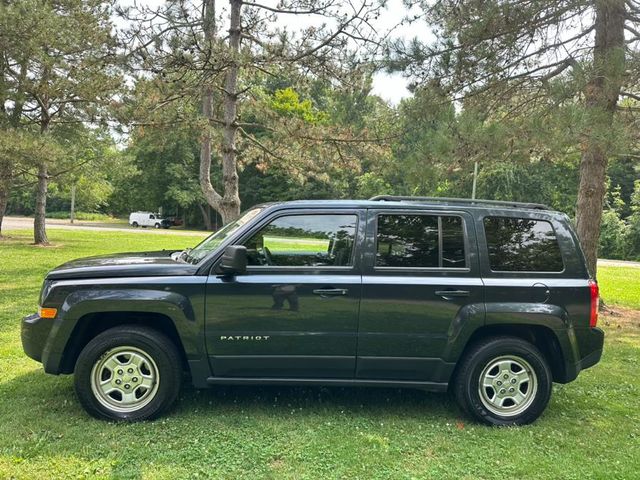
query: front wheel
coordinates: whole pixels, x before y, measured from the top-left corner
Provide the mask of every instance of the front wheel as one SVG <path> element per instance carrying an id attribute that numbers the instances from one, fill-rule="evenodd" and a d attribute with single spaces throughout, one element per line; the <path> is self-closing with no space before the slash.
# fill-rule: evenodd
<path id="1" fill-rule="evenodd" d="M 162 226 L 158 223 L 157 222 L 154 226 L 156 229 L 160 229 L 161 227 Z"/>
<path id="2" fill-rule="evenodd" d="M 136 228 L 140 225 L 138 223 L 134 221 L 132 224 L 133 229 L 134 228 Z"/>
<path id="3" fill-rule="evenodd" d="M 544 356 L 533 344 L 519 338 L 511 337 L 498 337 L 485 340 L 474 347 L 466 354 L 461 363 L 454 382 L 454 391 L 458 402 L 465 411 L 482 422 L 491 425 L 522 425 L 534 422 L 542 413 L 550 400 L 552 385 L 552 376 Z"/>
<path id="4" fill-rule="evenodd" d="M 174 343 L 160 332 L 149 328 L 130 325 L 110 329 L 93 338 L 81 352 L 76 363 L 74 383 L 78 399 L 87 412 L 96 417 L 113 420 L 138 421 L 152 419 L 160 415 L 174 404 L 180 389 L 182 374 L 180 357 Z"/>

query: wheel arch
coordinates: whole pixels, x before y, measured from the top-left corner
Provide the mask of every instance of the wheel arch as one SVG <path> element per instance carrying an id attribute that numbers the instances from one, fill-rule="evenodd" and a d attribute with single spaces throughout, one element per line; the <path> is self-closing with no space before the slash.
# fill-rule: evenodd
<path id="1" fill-rule="evenodd" d="M 72 373 L 79 355 L 83 348 L 95 337 L 106 330 L 123 325 L 135 325 L 148 327 L 163 333 L 173 342 L 179 353 L 184 371 L 188 371 L 189 367 L 185 349 L 180 336 L 173 320 L 168 316 L 160 313 L 122 310 L 118 311 L 90 312 L 79 318 L 64 348 L 60 365 L 60 373 Z"/>
<path id="2" fill-rule="evenodd" d="M 466 354 L 478 343 L 488 338 L 510 336 L 524 340 L 532 344 L 540 350 L 547 362 L 554 381 L 563 383 L 567 375 L 565 366 L 566 358 L 560 341 L 555 331 L 547 326 L 531 324 L 505 323 L 481 326 L 473 332 L 467 341 L 461 353 L 455 369 L 452 374 L 451 378 L 454 379 L 457 374 L 458 366 Z"/>

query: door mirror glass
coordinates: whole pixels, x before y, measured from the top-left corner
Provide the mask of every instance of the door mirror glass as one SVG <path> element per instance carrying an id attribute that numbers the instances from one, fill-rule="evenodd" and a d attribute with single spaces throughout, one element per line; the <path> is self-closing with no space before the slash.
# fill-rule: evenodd
<path id="1" fill-rule="evenodd" d="M 232 245 L 225 248 L 222 258 L 216 269 L 217 273 L 225 275 L 237 275 L 246 273 L 247 261 L 247 250 L 245 246 Z"/>

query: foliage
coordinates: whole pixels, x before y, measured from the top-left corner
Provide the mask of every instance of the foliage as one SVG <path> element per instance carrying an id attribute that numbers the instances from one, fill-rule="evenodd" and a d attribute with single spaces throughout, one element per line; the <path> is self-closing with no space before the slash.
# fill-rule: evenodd
<path id="1" fill-rule="evenodd" d="M 356 197 L 358 198 L 367 199 L 377 195 L 393 195 L 393 187 L 382 177 L 372 172 L 367 172 L 357 178 L 357 182 Z"/>
<path id="2" fill-rule="evenodd" d="M 81 221 L 102 221 L 113 222 L 114 218 L 109 215 L 98 213 L 78 211 L 74 215 L 75 219 Z M 48 211 L 47 214 L 47 218 L 56 219 L 70 219 L 70 211 Z"/>
<path id="3" fill-rule="evenodd" d="M 600 235 L 599 253 L 602 258 L 613 259 L 618 259 L 625 258 L 626 243 L 627 235 L 627 226 L 616 211 L 611 209 L 606 209 L 603 213 Z"/>
<path id="4" fill-rule="evenodd" d="M 23 129 L 34 135 L 49 137 L 63 150 L 72 143 L 73 153 L 65 151 L 63 155 L 43 155 L 31 159 L 30 169 L 25 169 L 5 158 L 0 164 L 0 175 L 6 181 L 0 182 L 0 197 L 7 197 L 16 176 L 34 176 L 37 181 L 35 208 L 34 239 L 37 243 L 46 244 L 45 218 L 48 183 L 50 178 L 62 172 L 69 171 L 78 148 L 78 138 L 68 143 L 68 133 L 74 125 L 106 123 L 110 104 L 122 87 L 122 80 L 117 64 L 117 44 L 111 24 L 111 10 L 114 0 L 100 2 L 85 0 L 9 0 L 0 3 L 0 35 L 1 43 L 0 72 L 2 76 L 0 92 L 0 123 L 4 128 Z M 4 205 L 0 205 L 0 216 L 4 214 Z"/>
<path id="5" fill-rule="evenodd" d="M 284 89 L 279 89 L 274 92 L 269 105 L 274 112 L 287 116 L 298 117 L 307 122 L 313 124 L 322 123 L 328 121 L 328 116 L 326 112 L 318 111 L 314 109 L 311 99 L 300 100 L 299 95 L 291 86 Z"/>

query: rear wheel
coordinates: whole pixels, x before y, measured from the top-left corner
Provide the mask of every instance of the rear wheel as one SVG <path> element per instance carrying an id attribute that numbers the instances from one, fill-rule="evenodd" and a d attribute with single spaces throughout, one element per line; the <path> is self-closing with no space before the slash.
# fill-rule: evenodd
<path id="1" fill-rule="evenodd" d="M 160 223 L 155 223 L 155 225 L 154 225 L 156 229 L 160 229 L 161 227 Z"/>
<path id="2" fill-rule="evenodd" d="M 552 385 L 552 376 L 544 356 L 534 345 L 522 339 L 513 337 L 498 337 L 483 341 L 475 346 L 466 354 L 461 363 L 454 382 L 454 391 L 458 402 L 465 411 L 484 423 L 492 425 L 521 425 L 531 423 L 539 417 L 546 407 L 550 398 Z"/>
<path id="3" fill-rule="evenodd" d="M 135 421 L 151 419 L 157 417 L 173 405 L 179 392 L 182 374 L 180 357 L 174 343 L 160 332 L 149 328 L 131 325 L 112 328 L 100 334 L 90 341 L 81 352 L 76 364 L 74 381 L 76 392 L 81 404 L 92 415 L 104 419 Z"/>
<path id="4" fill-rule="evenodd" d="M 132 221 L 132 226 L 135 228 L 139 227 L 139 224 L 138 223 L 134 221 L 133 223 Z"/>

